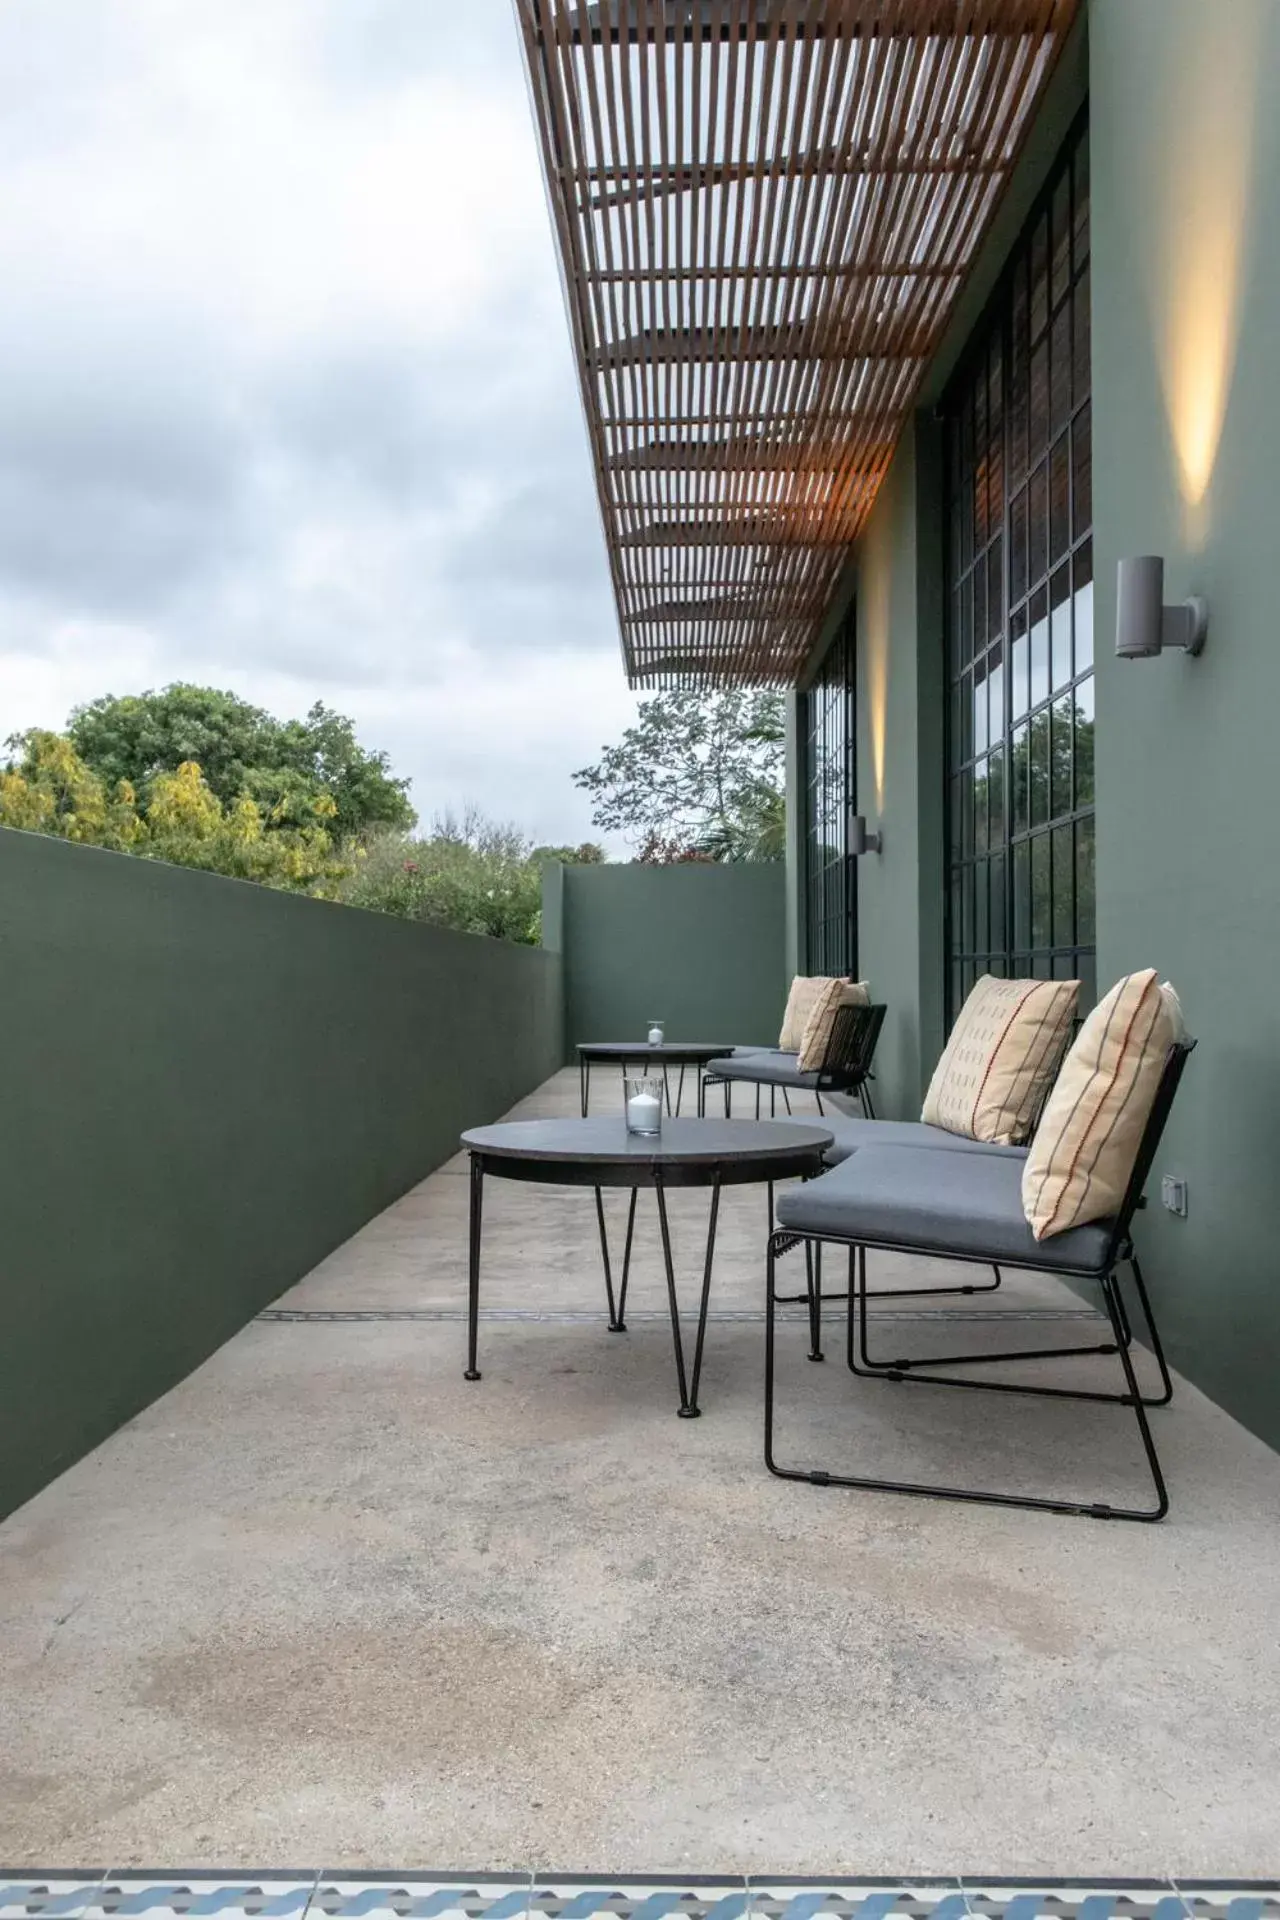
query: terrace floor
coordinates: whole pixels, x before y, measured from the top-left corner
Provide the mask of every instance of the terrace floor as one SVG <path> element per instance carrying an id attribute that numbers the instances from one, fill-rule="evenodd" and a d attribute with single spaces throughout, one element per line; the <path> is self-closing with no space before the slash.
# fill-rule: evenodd
<path id="1" fill-rule="evenodd" d="M 591 1194 L 490 1183 L 481 1384 L 463 1383 L 467 1180 L 458 1160 L 405 1196 L 185 1381 L 0 1527 L 0 1860 L 68 1863 L 368 1867 L 383 1863 L 618 1873 L 1263 1876 L 1280 1866 L 1279 1459 L 1188 1386 L 1156 1421 L 1174 1506 L 1163 1527 L 1129 1526 L 796 1486 L 772 1479 L 761 1464 L 761 1191 L 726 1196 L 699 1422 L 678 1421 L 655 1226 L 645 1204 L 627 1336 L 606 1332 Z M 781 1450 L 926 1473 L 966 1468 L 1101 1497 L 1140 1493 L 1135 1437 L 1121 1412 L 853 1382 L 833 1326 L 826 1366 L 807 1365 L 800 1325 L 783 1330 Z M 1079 1332 L 1080 1302 L 1036 1279 L 1008 1289 L 1013 1335 L 1060 1313 L 1065 1337 Z M 880 1308 L 906 1337 L 973 1344 L 972 1306 L 954 1298 L 941 1309 Z M 693 1292 L 705 1194 L 674 1199 L 677 1251 Z M 577 1076 L 561 1074 L 516 1110 L 522 1116 L 575 1110 Z"/>

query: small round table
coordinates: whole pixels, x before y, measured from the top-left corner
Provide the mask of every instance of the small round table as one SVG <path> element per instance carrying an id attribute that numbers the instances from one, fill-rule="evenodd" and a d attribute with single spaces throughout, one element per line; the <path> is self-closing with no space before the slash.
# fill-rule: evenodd
<path id="1" fill-rule="evenodd" d="M 693 1064 L 697 1072 L 699 1116 L 704 1112 L 703 1072 L 708 1061 L 733 1053 L 734 1047 L 724 1044 L 664 1042 L 654 1046 L 645 1042 L 615 1043 L 579 1043 L 576 1050 L 578 1055 L 582 1116 L 586 1117 L 589 1110 L 591 1066 L 593 1062 L 619 1064 L 624 1080 L 630 1066 L 656 1074 L 660 1068 L 665 1090 L 667 1114 L 673 1113 L 668 1069 L 678 1065 L 680 1070 L 674 1113 L 680 1114 L 686 1067 Z"/>
<path id="2" fill-rule="evenodd" d="M 464 1132 L 461 1143 L 470 1153 L 469 1314 L 467 1381 L 476 1381 L 484 1176 L 488 1173 L 507 1179 L 594 1188 L 603 1264 L 610 1331 L 625 1332 L 625 1308 L 638 1192 L 651 1187 L 656 1193 L 682 1418 L 696 1418 L 721 1188 L 764 1181 L 770 1185 L 770 1225 L 773 1182 L 791 1177 L 811 1177 L 823 1172 L 823 1155 L 833 1138 L 828 1129 L 796 1123 L 674 1118 L 654 1137 L 628 1134 L 622 1115 L 615 1118 L 584 1118 L 501 1123 Z M 709 1187 L 711 1200 L 692 1373 L 686 1374 L 666 1199 L 667 1188 Z M 615 1297 L 602 1194 L 603 1187 L 631 1190 L 620 1286 Z"/>

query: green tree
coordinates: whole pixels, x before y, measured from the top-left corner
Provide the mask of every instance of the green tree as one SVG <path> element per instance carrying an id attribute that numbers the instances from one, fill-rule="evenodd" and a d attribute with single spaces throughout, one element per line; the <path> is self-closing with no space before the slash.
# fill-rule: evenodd
<path id="1" fill-rule="evenodd" d="M 332 832 L 340 840 L 376 827 L 410 828 L 415 817 L 407 798 L 408 782 L 391 776 L 387 754 L 359 746 L 352 721 L 317 702 L 304 720 L 281 721 L 229 692 L 177 683 L 162 690 L 124 697 L 108 695 L 75 710 L 68 725 L 69 740 L 80 758 L 110 789 L 127 780 L 145 805 L 155 778 L 194 762 L 223 809 L 232 806 L 246 793 L 259 803 L 267 830 L 303 828 L 314 822 L 315 801 L 323 794 L 333 801 Z"/>
<path id="2" fill-rule="evenodd" d="M 306 818 L 272 827 L 260 803 L 244 791 L 225 808 L 192 760 L 152 777 L 146 802 L 140 802 L 130 781 L 120 779 L 112 789 L 81 759 L 67 737 L 34 729 L 9 743 L 18 756 L 0 771 L 0 824 L 285 888 L 323 895 L 332 894 L 349 865 L 335 850 L 331 830 L 336 808 L 330 795 L 317 793 Z"/>
<path id="3" fill-rule="evenodd" d="M 595 863 L 603 857 L 600 848 L 591 844 L 576 849 L 536 847 L 513 826 L 494 822 L 473 808 L 459 819 L 449 814 L 436 818 L 430 835 L 414 839 L 387 833 L 372 840 L 339 895 L 347 903 L 455 929 L 535 945 L 540 941 L 542 867 L 549 858 Z"/>
<path id="4" fill-rule="evenodd" d="M 698 852 L 719 860 L 781 860 L 785 851 L 784 708 L 781 694 L 737 689 L 709 696 L 684 689 L 641 701 L 636 723 L 625 731 L 620 742 L 605 748 L 598 764 L 574 772 L 573 781 L 592 796 L 594 825 L 604 830 L 626 832 L 637 847 L 679 849 L 647 856 L 665 858 Z"/>

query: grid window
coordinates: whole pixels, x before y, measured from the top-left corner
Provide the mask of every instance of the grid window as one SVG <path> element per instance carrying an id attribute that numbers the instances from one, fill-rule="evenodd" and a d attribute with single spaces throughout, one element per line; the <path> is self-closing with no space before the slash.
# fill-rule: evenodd
<path id="1" fill-rule="evenodd" d="M 816 678 L 803 697 L 802 760 L 806 792 L 805 873 L 805 919 L 807 972 L 835 976 L 855 974 L 857 960 L 856 867 L 848 852 L 848 817 L 856 795 L 855 739 L 854 618 L 852 611 L 826 654 Z"/>
<path id="2" fill-rule="evenodd" d="M 948 512 L 948 988 L 951 1016 L 980 974 L 1081 978 L 1083 1011 L 1095 998 L 1093 589 L 1089 308 L 1089 192 L 1087 127 L 1079 124 L 1026 228 L 945 405 Z"/>

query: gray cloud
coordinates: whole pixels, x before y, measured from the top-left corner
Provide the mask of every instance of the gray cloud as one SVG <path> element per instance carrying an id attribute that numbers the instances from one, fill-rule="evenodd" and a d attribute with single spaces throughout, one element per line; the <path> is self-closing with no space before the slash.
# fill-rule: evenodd
<path id="1" fill-rule="evenodd" d="M 12 0 L 0 14 L 0 142 L 8 183 L 0 220 L 7 289 L 0 315 L 0 715 L 7 724 L 58 724 L 73 701 L 179 677 L 210 678 L 287 712 L 321 697 L 346 707 L 412 776 L 424 812 L 469 798 L 510 813 L 516 799 L 544 838 L 588 831 L 584 809 L 567 776 L 630 716 L 510 0 L 469 0 L 466 10 L 398 0 Z"/>

